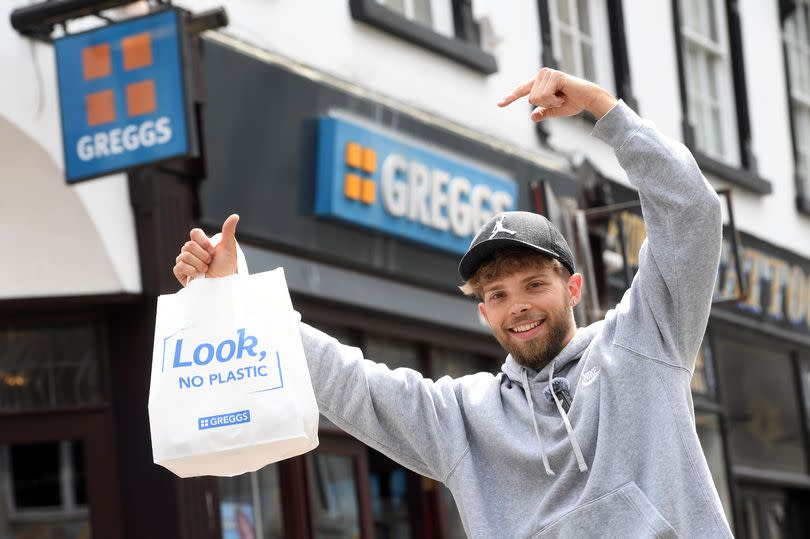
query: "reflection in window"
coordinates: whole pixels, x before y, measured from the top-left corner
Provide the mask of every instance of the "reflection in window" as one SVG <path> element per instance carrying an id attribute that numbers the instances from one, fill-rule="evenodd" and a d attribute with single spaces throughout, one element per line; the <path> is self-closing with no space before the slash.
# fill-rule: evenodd
<path id="1" fill-rule="evenodd" d="M 765 344 L 757 345 L 738 340 L 716 339 L 717 364 L 722 386 L 730 389 L 723 396 L 728 414 L 728 421 L 733 462 L 737 465 L 783 471 L 804 473 L 807 469 L 801 433 L 801 425 L 799 417 L 799 398 L 797 394 L 790 355 L 786 352 Z"/>
<path id="2" fill-rule="evenodd" d="M 422 372 L 422 367 L 419 355 L 419 350 L 417 346 L 410 342 L 374 336 L 369 336 L 365 339 L 364 348 L 364 354 L 366 358 L 379 363 L 384 363 L 388 368 L 393 369 L 403 367 L 412 369 L 418 372 Z"/>
<path id="3" fill-rule="evenodd" d="M 729 524 L 733 525 L 733 516 L 724 455 L 723 439 L 720 429 L 719 420 L 716 414 L 696 412 L 695 417 L 697 433 L 715 485 L 722 503 Z"/>
<path id="4" fill-rule="evenodd" d="M 269 539 L 279 539 L 284 537 L 282 517 L 281 496 L 277 464 L 271 464 L 256 472 L 248 473 L 233 477 L 224 477 L 219 479 L 221 528 L 223 539 L 242 539 L 246 538 Z"/>
<path id="5" fill-rule="evenodd" d="M 377 2 L 405 18 L 413 22 L 429 28 L 440 34 L 450 37 L 455 37 L 451 0 L 377 0 Z"/>
<path id="6" fill-rule="evenodd" d="M 410 496 L 409 473 L 406 469 L 375 450 L 369 449 L 369 486 L 371 502 L 371 507 L 374 524 L 374 535 L 376 539 L 408 539 L 412 537 L 409 501 Z"/>
<path id="7" fill-rule="evenodd" d="M 97 404 L 102 401 L 99 380 L 99 365 L 96 329 L 92 326 L 81 326 L 40 328 L 0 327 L 0 408 L 13 409 L 51 408 L 80 405 Z"/>
<path id="8" fill-rule="evenodd" d="M 713 400 L 716 395 L 716 390 L 713 367 L 714 361 L 710 344 L 708 339 L 704 338 L 697 355 L 694 372 L 691 382 L 691 387 L 693 394 L 704 396 Z"/>
<path id="9" fill-rule="evenodd" d="M 2 484 L 0 499 L 5 503 L 0 503 L 0 537 L 16 539 L 38 538 L 87 539 L 91 536 L 86 485 L 84 449 L 82 441 L 60 441 L 56 442 L 21 444 L 0 448 L 0 480 Z"/>
<path id="10" fill-rule="evenodd" d="M 326 454 L 319 452 L 314 452 L 307 455 L 311 489 L 310 498 L 312 502 L 315 537 L 327 539 L 355 539 L 360 537 L 359 501 L 355 479 L 355 463 L 352 457 Z"/>
<path id="11" fill-rule="evenodd" d="M 430 353 L 432 368 L 432 376 L 436 379 L 446 376 L 457 378 L 467 375 L 483 372 L 497 373 L 500 367 L 500 363 L 489 358 L 475 354 L 440 348 L 431 348 Z"/>

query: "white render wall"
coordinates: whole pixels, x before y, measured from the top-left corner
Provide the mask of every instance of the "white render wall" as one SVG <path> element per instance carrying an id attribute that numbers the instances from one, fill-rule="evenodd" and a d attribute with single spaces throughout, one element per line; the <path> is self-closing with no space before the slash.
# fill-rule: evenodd
<path id="1" fill-rule="evenodd" d="M 70 186 L 65 183 L 54 53 L 52 46 L 23 38 L 10 27 L 10 13 L 28 3 L 20 0 L 0 0 L 0 138 L 4 143 L 0 149 L 0 225 L 4 238 L 4 256 L 0 265 L 0 299 L 95 294 L 140 293 L 141 285 L 134 217 L 129 198 L 126 176 L 121 174 Z"/>
<path id="2" fill-rule="evenodd" d="M 551 155 L 539 145 L 528 117 L 529 106 L 521 103 L 502 111 L 495 106 L 497 99 L 540 69 L 540 39 L 536 0 L 474 0 L 476 17 L 487 16 L 501 41 L 493 51 L 498 61 L 498 73 L 484 76 L 453 61 L 351 18 L 348 0 L 180 0 L 180 4 L 196 11 L 222 5 L 229 12 L 230 25 L 221 31 L 244 42 L 356 84 L 375 92 L 495 137 L 554 161 L 588 157 L 610 178 L 627 183 L 612 154 L 605 146 L 589 137 L 589 125 L 577 119 L 552 120 L 550 144 L 556 151 Z M 772 183 L 773 193 L 764 197 L 734 186 L 735 214 L 740 229 L 810 259 L 810 218 L 795 211 L 795 189 L 779 19 L 777 1 L 741 0 L 740 4 L 753 145 L 761 176 Z M 670 0 L 624 0 L 624 13 L 633 88 L 642 115 L 654 122 L 665 134 L 681 140 L 681 112 Z M 709 177 L 714 185 L 721 188 L 725 182 Z"/>
<path id="3" fill-rule="evenodd" d="M 494 50 L 499 71 L 488 77 L 437 54 L 352 19 L 347 0 L 177 0 L 195 12 L 222 5 L 227 9 L 231 23 L 221 32 L 243 42 L 339 78 L 380 95 L 532 153 L 545 162 L 562 168 L 586 156 L 611 178 L 626 182 L 610 150 L 588 136 L 589 126 L 576 118 L 550 121 L 552 151 L 539 145 L 528 115 L 530 107 L 522 102 L 504 110 L 494 106 L 500 97 L 541 68 L 539 25 L 535 0 L 474 0 L 475 16 L 488 18 L 499 41 Z M 774 193 L 763 197 L 735 187 L 735 201 L 739 228 L 810 259 L 810 218 L 796 212 L 792 154 L 777 1 L 740 0 L 753 145 L 761 176 L 773 184 Z M 0 69 L 9 76 L 0 77 L 0 119 L 19 130 L 51 160 L 55 171 L 63 170 L 53 47 L 23 38 L 10 28 L 9 15 L 14 8 L 28 4 L 23 0 L 0 0 Z M 643 116 L 654 121 L 665 134 L 681 139 L 681 115 L 670 0 L 624 0 L 624 12 L 633 89 Z M 77 214 L 91 223 L 105 252 L 104 274 L 89 278 L 85 266 L 61 266 L 66 275 L 77 282 L 106 283 L 95 292 L 138 292 L 140 288 L 136 239 L 125 177 L 120 175 L 68 187 L 60 180 L 49 178 L 47 197 L 58 196 L 76 207 Z M 65 256 L 46 250 L 20 250 L 10 252 L 38 253 L 36 260 L 20 261 L 33 270 L 16 273 L 13 290 L 0 290 L 0 297 L 67 293 L 80 288 L 53 280 L 47 289 L 32 277 L 39 268 L 58 268 Z M 0 225 L 18 241 L 44 245 L 48 238 L 34 237 L 24 223 L 36 220 L 49 222 L 41 207 L 21 207 L 5 199 Z M 0 194 L 3 182 L 24 187 L 25 178 L 9 178 L 10 168 L 0 163 Z M 15 159 L 16 148 L 7 146 L 2 152 L 4 159 Z M 62 236 L 71 236 L 62 223 Z M 718 188 L 724 182 L 710 178 Z"/>

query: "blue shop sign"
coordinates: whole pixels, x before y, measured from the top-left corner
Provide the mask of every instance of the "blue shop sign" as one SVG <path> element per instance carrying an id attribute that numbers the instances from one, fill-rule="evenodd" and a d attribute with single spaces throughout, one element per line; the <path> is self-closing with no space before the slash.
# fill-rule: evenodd
<path id="1" fill-rule="evenodd" d="M 180 156 L 194 155 L 197 151 L 195 133 L 186 85 L 184 51 L 187 39 L 184 21 L 177 11 L 171 9 L 58 39 L 54 43 L 56 55 L 66 179 L 70 183 Z"/>
<path id="2" fill-rule="evenodd" d="M 479 165 L 400 135 L 387 132 L 339 117 L 328 116 L 319 118 L 316 215 L 338 219 L 455 253 L 464 253 L 478 229 L 497 213 L 515 209 L 517 201 L 517 185 L 512 179 Z"/>

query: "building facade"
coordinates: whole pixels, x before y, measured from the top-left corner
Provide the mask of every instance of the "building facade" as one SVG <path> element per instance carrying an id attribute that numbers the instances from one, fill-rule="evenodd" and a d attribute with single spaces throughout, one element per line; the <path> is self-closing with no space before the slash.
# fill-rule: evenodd
<path id="1" fill-rule="evenodd" d="M 465 537 L 452 498 L 442 485 L 403 468 L 322 419 L 318 450 L 238 477 L 178 479 L 152 463 L 147 406 L 156 296 L 178 290 L 170 269 L 190 227 L 215 232 L 229 213 L 240 213 L 239 238 L 252 273 L 284 266 L 293 301 L 305 320 L 391 367 L 411 367 L 432 378 L 499 370 L 503 354 L 469 301 L 457 291 L 456 264 L 477 225 L 502 208 L 544 212 L 564 229 L 586 274 L 586 301 L 576 314 L 580 324 L 600 318 L 630 285 L 645 229 L 636 198 L 610 149 L 589 136 L 594 121 L 586 115 L 534 124 L 524 102 L 499 110 L 497 100 L 546 64 L 594 80 L 626 101 L 664 133 L 687 144 L 713 186 L 724 193 L 724 244 L 712 312 L 692 383 L 696 427 L 731 526 L 738 537 L 800 537 L 808 535 L 810 414 L 810 4 L 805 0 L 514 0 L 325 0 L 264 2 L 195 0 L 175 4 L 197 12 L 223 5 L 229 14 L 229 26 L 191 38 L 192 86 L 202 154 L 67 186 L 53 45 L 3 27 L 0 88 L 0 221 L 7 230 L 0 303 L 0 537 L 84 538 Z M 53 38 L 106 23 L 94 16 L 53 29 Z M 104 13 L 114 21 L 161 6 L 143 3 Z M 21 2 L 0 0 L 4 21 Z"/>

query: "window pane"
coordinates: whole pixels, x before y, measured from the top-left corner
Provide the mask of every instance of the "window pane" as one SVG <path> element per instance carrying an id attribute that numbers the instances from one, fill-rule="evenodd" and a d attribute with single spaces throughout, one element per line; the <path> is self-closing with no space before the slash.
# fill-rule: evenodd
<path id="1" fill-rule="evenodd" d="M 478 355 L 441 348 L 432 348 L 430 351 L 431 361 L 433 370 L 431 374 L 433 378 L 437 379 L 443 376 L 449 376 L 453 378 L 458 378 L 470 374 L 474 374 L 480 372 L 487 372 L 496 373 L 500 367 L 497 361 Z"/>
<path id="2" fill-rule="evenodd" d="M 99 379 L 96 331 L 93 326 L 42 328 L 24 328 L 8 326 L 0 328 L 0 407 L 7 409 L 44 408 L 96 404 L 102 402 Z"/>
<path id="3" fill-rule="evenodd" d="M 82 506 L 87 505 L 88 501 L 87 494 L 85 461 L 84 454 L 84 444 L 80 441 L 70 441 L 71 452 L 73 483 L 74 496 L 76 504 Z"/>
<path id="4" fill-rule="evenodd" d="M 584 78 L 591 81 L 595 80 L 595 74 L 592 47 L 590 44 L 583 41 L 581 45 L 582 51 L 583 75 Z"/>
<path id="5" fill-rule="evenodd" d="M 419 357 L 419 352 L 418 347 L 411 343 L 395 339 L 386 338 L 370 335 L 365 339 L 364 350 L 364 354 L 366 358 L 379 363 L 383 363 L 391 369 L 395 369 L 401 367 L 406 367 L 421 372 L 422 366 Z"/>
<path id="6" fill-rule="evenodd" d="M 37 508 L 59 508 L 62 504 L 60 477 L 60 457 L 59 442 L 25 444 L 12 446 L 9 451 L 9 468 L 11 476 L 11 486 L 14 498 L 14 505 L 17 510 Z"/>
<path id="7" fill-rule="evenodd" d="M 577 8 L 579 28 L 582 33 L 588 36 L 592 35 L 591 34 L 591 30 L 589 10 L 589 0 L 577 0 Z"/>
<path id="8" fill-rule="evenodd" d="M 557 0 L 557 17 L 559 21 L 565 24 L 570 25 L 570 18 L 568 0 Z"/>
<path id="9" fill-rule="evenodd" d="M 694 372 L 691 383 L 692 392 L 712 399 L 716 398 L 716 390 L 713 365 L 714 362 L 711 348 L 708 339 L 704 339 L 697 356 Z"/>
<path id="10" fill-rule="evenodd" d="M 560 49 L 561 59 L 560 57 L 561 68 L 563 71 L 579 75 L 579 73 L 576 67 L 574 56 L 574 50 L 573 37 L 567 31 L 560 31 L 559 35 L 560 37 Z"/>
<path id="11" fill-rule="evenodd" d="M 262 534 L 262 539 L 279 539 L 283 538 L 283 528 L 281 498 L 281 489 L 279 480 L 278 465 L 272 464 L 263 468 L 257 472 L 258 486 L 260 497 Z"/>
<path id="12" fill-rule="evenodd" d="M 372 512 L 374 524 L 374 535 L 376 539 L 408 539 L 412 537 L 410 509 L 408 501 L 415 493 L 410 492 L 409 485 L 409 473 L 406 469 L 375 450 L 369 449 L 369 486 Z"/>
<path id="13" fill-rule="evenodd" d="M 357 539 L 360 535 L 360 530 L 357 489 L 355 482 L 355 465 L 352 457 L 325 454 L 316 452 L 308 454 L 311 491 L 310 496 L 312 501 L 315 536 L 319 538 L 338 539 Z"/>
<path id="14" fill-rule="evenodd" d="M 379 0 L 381 4 L 384 4 L 392 10 L 404 16 L 406 15 L 405 9 L 404 0 Z"/>
<path id="15" fill-rule="evenodd" d="M 703 34 L 708 36 L 713 42 L 717 43 L 719 40 L 719 33 L 718 28 L 716 0 L 709 0 L 704 3 L 705 9 L 704 13 L 706 18 L 704 25 L 704 30 Z"/>
<path id="16" fill-rule="evenodd" d="M 696 412 L 695 416 L 697 433 L 715 485 L 720 498 L 729 523 L 733 523 L 733 516 L 724 456 L 723 441 L 717 415 L 705 413 Z"/>
<path id="17" fill-rule="evenodd" d="M 233 477 L 224 477 L 219 479 L 220 493 L 220 508 L 222 539 L 241 539 L 245 537 L 253 537 L 255 533 L 255 520 L 253 500 L 252 474 L 248 473 Z"/>
<path id="18" fill-rule="evenodd" d="M 413 0 L 413 5 L 414 13 L 413 17 L 415 21 L 430 27 L 432 27 L 432 18 L 430 0 Z"/>
<path id="19" fill-rule="evenodd" d="M 764 345 L 759 345 L 728 339 L 717 339 L 716 343 L 719 372 L 723 388 L 728 388 L 723 395 L 728 414 L 731 448 L 734 462 L 739 465 L 783 471 L 805 472 L 807 468 L 802 440 L 799 413 L 800 401 L 796 391 L 796 386 L 789 354 Z"/>

